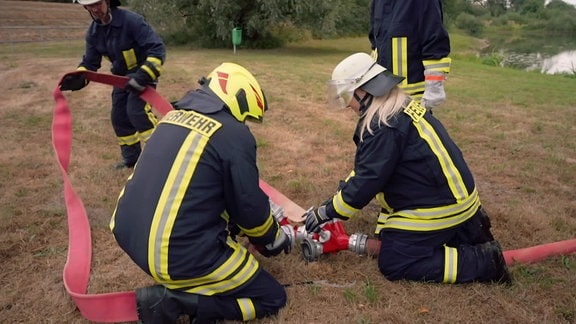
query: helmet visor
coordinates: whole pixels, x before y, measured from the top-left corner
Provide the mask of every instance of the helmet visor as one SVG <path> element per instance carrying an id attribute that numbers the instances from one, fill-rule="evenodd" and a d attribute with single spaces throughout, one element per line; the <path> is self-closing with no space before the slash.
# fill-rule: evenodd
<path id="1" fill-rule="evenodd" d="M 343 109 L 348 107 L 353 97 L 354 90 L 355 90 L 354 86 L 357 80 L 353 79 L 345 79 L 343 80 L 332 80 L 328 81 L 327 86 L 327 94 L 328 98 L 327 103 L 330 108 L 339 109 Z"/>

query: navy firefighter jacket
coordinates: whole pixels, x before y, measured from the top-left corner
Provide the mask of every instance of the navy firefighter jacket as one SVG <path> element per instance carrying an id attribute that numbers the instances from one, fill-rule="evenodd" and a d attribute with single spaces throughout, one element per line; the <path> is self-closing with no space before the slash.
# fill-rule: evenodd
<path id="1" fill-rule="evenodd" d="M 259 173 L 257 168 L 256 141 L 246 125 L 237 121 L 228 111 L 214 105 L 224 106 L 218 98 L 201 90 L 191 91 L 185 98 L 193 106 L 169 112 L 160 122 L 146 145 L 132 174 L 120 195 L 110 226 L 119 245 L 143 270 L 168 287 L 202 295 L 211 295 L 235 290 L 247 283 L 257 274 L 260 268 L 258 261 L 248 250 L 229 236 L 228 227 L 229 222 L 236 224 L 253 244 L 265 245 L 274 241 L 281 227 L 271 214 L 269 198 L 259 187 Z"/>
<path id="2" fill-rule="evenodd" d="M 373 135 L 364 131 L 362 142 L 357 128 L 354 138 L 357 147 L 353 171 L 326 208 L 328 216 L 347 219 L 369 203 L 374 198 L 382 207 L 376 230 L 378 234 L 382 228 L 410 231 L 434 231 L 453 227 L 467 220 L 475 214 L 480 204 L 473 177 L 459 149 L 449 136 L 446 130 L 436 118 L 415 100 L 409 100 L 403 111 L 390 120 L 391 126 L 378 125 L 376 120 L 372 122 Z"/>
<path id="3" fill-rule="evenodd" d="M 151 68 L 145 70 L 153 82 L 160 76 L 160 67 L 164 63 L 166 56 L 165 46 L 161 38 L 155 32 L 151 26 L 145 21 L 143 17 L 131 11 L 118 8 L 111 8 L 112 20 L 109 24 L 105 25 L 93 21 L 86 32 L 86 49 L 79 68 L 96 72 L 101 66 L 102 57 L 106 57 L 112 63 L 111 72 L 116 75 L 124 75 L 134 72 L 146 63 Z"/>
<path id="4" fill-rule="evenodd" d="M 372 50 L 377 49 L 377 63 L 387 68 L 394 74 L 405 77 L 400 87 L 415 99 L 421 99 L 425 88 L 424 79 L 424 69 L 430 69 L 449 73 L 451 61 L 449 57 L 450 51 L 450 42 L 448 33 L 444 27 L 441 0 L 372 0 L 371 11 L 371 25 L 369 35 Z"/>

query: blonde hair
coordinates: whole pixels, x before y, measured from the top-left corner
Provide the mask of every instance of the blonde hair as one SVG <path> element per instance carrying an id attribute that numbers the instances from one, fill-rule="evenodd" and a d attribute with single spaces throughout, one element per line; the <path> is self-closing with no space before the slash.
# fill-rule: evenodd
<path id="1" fill-rule="evenodd" d="M 363 135 L 366 130 L 371 135 L 375 132 L 372 128 L 372 122 L 376 117 L 378 122 L 377 125 L 381 125 L 390 126 L 390 120 L 404 108 L 404 103 L 408 96 L 400 88 L 396 86 L 385 96 L 375 97 L 370 105 L 362 115 L 360 125 L 360 141 L 363 141 Z"/>

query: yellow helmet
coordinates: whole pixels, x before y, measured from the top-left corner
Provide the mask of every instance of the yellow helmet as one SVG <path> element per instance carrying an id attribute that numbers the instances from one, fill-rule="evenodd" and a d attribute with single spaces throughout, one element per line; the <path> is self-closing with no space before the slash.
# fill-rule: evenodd
<path id="1" fill-rule="evenodd" d="M 207 76 L 208 86 L 226 105 L 232 114 L 238 121 L 243 122 L 248 118 L 258 122 L 262 121 L 264 113 L 267 109 L 267 101 L 263 92 L 258 82 L 250 72 L 240 65 L 233 63 L 223 63 L 216 68 Z"/>

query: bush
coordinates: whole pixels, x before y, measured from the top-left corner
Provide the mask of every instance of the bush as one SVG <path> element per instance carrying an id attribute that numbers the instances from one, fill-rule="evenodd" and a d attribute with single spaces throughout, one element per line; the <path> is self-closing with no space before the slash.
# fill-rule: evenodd
<path id="1" fill-rule="evenodd" d="M 481 20 L 476 17 L 466 13 L 462 13 L 458 15 L 455 23 L 457 27 L 465 31 L 472 36 L 479 36 L 482 34 L 484 26 Z"/>

